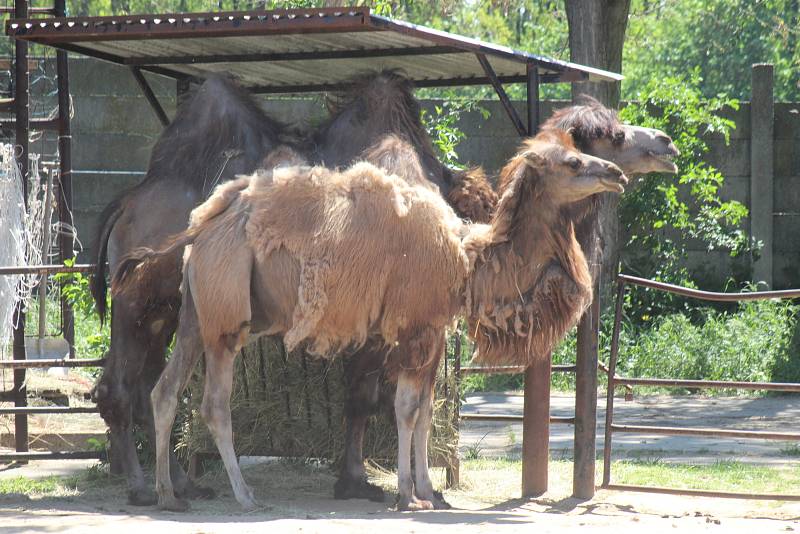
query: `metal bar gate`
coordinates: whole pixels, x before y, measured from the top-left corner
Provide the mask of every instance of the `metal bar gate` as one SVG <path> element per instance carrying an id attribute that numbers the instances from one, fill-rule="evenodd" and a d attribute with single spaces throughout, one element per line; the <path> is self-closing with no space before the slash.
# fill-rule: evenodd
<path id="1" fill-rule="evenodd" d="M 615 387 L 636 385 L 717 389 L 741 389 L 792 392 L 800 393 L 800 383 L 777 383 L 646 378 L 627 378 L 616 375 L 624 295 L 627 285 L 636 285 L 704 301 L 735 302 L 774 299 L 791 299 L 800 298 L 800 289 L 741 293 L 719 293 L 702 291 L 626 275 L 619 275 L 617 281 L 617 291 L 608 378 L 602 487 L 608 489 L 683 495 L 731 498 L 788 500 L 800 502 L 800 495 L 761 494 L 673 488 L 654 486 L 638 486 L 611 483 L 611 467 L 612 437 L 614 433 L 648 433 L 662 435 L 680 435 L 789 441 L 800 441 L 800 433 L 729 430 L 713 428 L 684 428 L 660 426 L 622 425 L 613 423 L 614 395 Z"/>

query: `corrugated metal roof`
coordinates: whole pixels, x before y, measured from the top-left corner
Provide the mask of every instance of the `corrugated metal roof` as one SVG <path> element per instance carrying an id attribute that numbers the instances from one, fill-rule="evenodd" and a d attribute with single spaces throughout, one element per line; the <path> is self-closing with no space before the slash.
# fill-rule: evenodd
<path id="1" fill-rule="evenodd" d="M 501 82 L 526 82 L 528 65 L 535 66 L 543 83 L 584 80 L 609 81 L 622 79 L 620 75 L 571 63 L 556 60 L 372 14 L 368 8 L 327 8 L 322 9 L 63 18 L 45 19 L 13 19 L 6 22 L 6 33 L 15 38 L 43 44 L 174 77 L 203 77 L 212 72 L 225 71 L 236 75 L 244 85 L 257 92 L 295 92 L 325 90 L 338 87 L 353 75 L 370 69 L 399 68 L 419 86 L 487 84 L 489 79 L 477 56 L 485 55 Z"/>

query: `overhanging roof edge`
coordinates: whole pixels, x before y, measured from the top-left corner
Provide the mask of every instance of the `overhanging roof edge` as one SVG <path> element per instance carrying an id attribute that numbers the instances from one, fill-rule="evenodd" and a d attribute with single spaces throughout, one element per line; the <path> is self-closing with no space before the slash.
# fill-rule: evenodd
<path id="1" fill-rule="evenodd" d="M 74 17 L 50 19 L 11 19 L 6 22 L 6 33 L 12 37 L 68 50 L 124 64 L 127 56 L 111 54 L 78 45 L 82 42 L 218 37 L 259 36 L 263 35 L 368 32 L 393 32 L 438 45 L 523 64 L 535 65 L 546 72 L 557 73 L 549 75 L 548 81 L 618 81 L 625 78 L 619 74 L 538 55 L 398 20 L 371 14 L 369 8 L 353 7 L 315 9 L 142 15 L 99 17 Z M 203 64 L 203 54 L 193 55 L 187 52 L 185 57 L 196 57 L 196 64 Z M 351 49 L 363 51 L 367 57 L 370 51 L 379 52 L 381 48 Z M 436 79 L 423 78 L 427 86 L 435 86 Z M 450 83 L 458 78 L 451 73 L 446 76 Z M 386 50 L 405 50 L 410 48 L 394 46 Z M 172 69 L 163 69 L 166 74 Z"/>

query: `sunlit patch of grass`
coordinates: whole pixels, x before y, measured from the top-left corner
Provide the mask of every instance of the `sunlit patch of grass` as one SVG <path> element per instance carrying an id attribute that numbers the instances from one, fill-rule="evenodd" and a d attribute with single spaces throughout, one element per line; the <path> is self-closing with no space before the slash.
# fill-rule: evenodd
<path id="1" fill-rule="evenodd" d="M 614 483 L 649 486 L 662 486 L 686 489 L 691 489 L 762 493 L 796 493 L 800 483 L 800 466 L 794 465 L 766 466 L 748 464 L 731 460 L 725 460 L 706 465 L 695 465 L 668 463 L 652 460 L 621 460 L 613 463 L 612 475 Z"/>
<path id="2" fill-rule="evenodd" d="M 0 479 L 0 495 L 25 495 L 32 498 L 76 496 L 80 494 L 76 482 L 75 477 L 63 477 L 53 476 L 33 479 L 21 476 L 12 478 Z"/>
<path id="3" fill-rule="evenodd" d="M 0 496 L 24 495 L 33 499 L 75 497 L 98 492 L 106 495 L 111 490 L 124 492 L 124 478 L 109 474 L 105 466 L 93 466 L 76 475 L 68 476 L 52 476 L 32 478 L 21 476 L 0 479 Z"/>

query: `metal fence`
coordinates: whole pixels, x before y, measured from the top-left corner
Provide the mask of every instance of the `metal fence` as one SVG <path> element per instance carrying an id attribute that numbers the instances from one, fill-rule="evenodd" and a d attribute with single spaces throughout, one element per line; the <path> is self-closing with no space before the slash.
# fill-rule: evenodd
<path id="1" fill-rule="evenodd" d="M 0 391 L 0 402 L 15 402 L 13 407 L 0 407 L 0 415 L 7 414 L 13 415 L 15 420 L 15 452 L 0 453 L 0 461 L 12 461 L 105 458 L 105 451 L 29 451 L 28 415 L 45 414 L 67 414 L 98 413 L 97 407 L 31 407 L 27 405 L 27 389 L 25 385 L 25 373 L 27 369 L 65 367 L 71 368 L 80 367 L 94 367 L 103 365 L 104 359 L 77 359 L 73 358 L 57 359 L 40 359 L 30 360 L 17 358 L 10 360 L 0 360 L 0 369 L 13 369 L 15 377 L 15 388 L 8 391 Z M 93 265 L 83 264 L 74 266 L 54 265 L 42 265 L 22 267 L 0 267 L 0 276 L 34 273 L 44 275 L 56 273 L 69 273 L 88 272 L 93 269 Z M 25 354 L 23 337 L 22 339 L 23 347 L 15 347 L 15 355 Z"/>
<path id="2" fill-rule="evenodd" d="M 608 489 L 697 496 L 755 499 L 770 499 L 800 501 L 800 495 L 764 494 L 631 485 L 611 484 L 612 433 L 643 433 L 659 435 L 673 435 L 789 441 L 800 441 L 800 433 L 730 430 L 714 428 L 687 428 L 660 426 L 622 425 L 613 423 L 614 407 L 614 393 L 617 386 L 644 386 L 689 388 L 762 390 L 800 393 L 800 383 L 779 383 L 669 379 L 655 378 L 627 378 L 616 375 L 619 347 L 619 339 L 625 291 L 628 285 L 640 286 L 700 300 L 720 302 L 736 302 L 775 299 L 791 299 L 800 298 L 800 289 L 741 293 L 719 293 L 702 291 L 621 274 L 618 278 L 614 323 L 611 344 L 606 412 L 602 487 Z"/>

